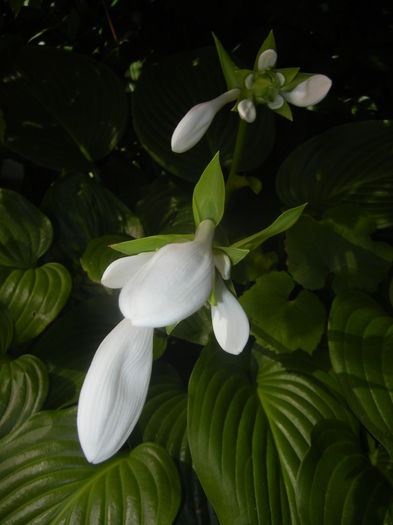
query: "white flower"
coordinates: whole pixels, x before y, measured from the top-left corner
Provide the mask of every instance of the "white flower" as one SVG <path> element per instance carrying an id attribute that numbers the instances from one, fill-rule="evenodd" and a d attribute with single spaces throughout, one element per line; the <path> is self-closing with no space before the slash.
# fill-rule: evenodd
<path id="1" fill-rule="evenodd" d="M 88 461 L 92 463 L 98 463 L 107 459 L 117 452 L 127 439 L 137 422 L 144 405 L 149 384 L 151 372 L 153 351 L 153 329 L 134 327 L 129 320 L 123 319 L 107 336 L 102 342 L 95 355 L 86 376 L 80 393 L 77 417 L 77 425 L 79 438 L 82 449 Z"/>
<path id="2" fill-rule="evenodd" d="M 80 394 L 77 421 L 79 439 L 86 458 L 93 463 L 98 463 L 110 457 L 119 450 L 137 423 L 145 401 L 149 385 L 152 365 L 154 328 L 174 324 L 193 314 L 208 300 L 212 292 L 215 276 L 215 265 L 225 279 L 229 279 L 230 261 L 226 255 L 213 255 L 212 243 L 215 225 L 210 219 L 200 222 L 193 241 L 169 244 L 156 251 L 118 259 L 109 265 L 102 278 L 102 284 L 112 288 L 120 288 L 119 305 L 125 318 L 111 331 L 98 348 L 87 374 Z M 220 346 L 229 353 L 239 354 L 247 343 L 249 333 L 249 323 L 244 311 L 236 299 L 226 287 L 221 277 L 217 277 L 215 288 L 216 305 L 211 307 L 213 330 Z"/>
<path id="3" fill-rule="evenodd" d="M 206 132 L 216 114 L 224 105 L 237 99 L 240 91 L 239 89 L 232 89 L 207 102 L 201 103 L 191 108 L 181 120 L 178 124 L 172 135 L 171 142 L 171 147 L 174 152 L 178 153 L 182 153 L 190 149 L 197 144 Z"/>

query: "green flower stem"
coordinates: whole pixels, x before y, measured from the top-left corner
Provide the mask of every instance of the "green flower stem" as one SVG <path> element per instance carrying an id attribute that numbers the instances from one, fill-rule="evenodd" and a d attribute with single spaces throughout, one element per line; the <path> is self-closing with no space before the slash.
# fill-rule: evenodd
<path id="1" fill-rule="evenodd" d="M 237 174 L 242 156 L 244 146 L 247 122 L 239 118 L 239 122 L 236 139 L 235 146 L 233 154 L 231 167 L 226 183 L 226 200 L 228 201 L 233 191 L 248 185 L 246 178 Z"/>

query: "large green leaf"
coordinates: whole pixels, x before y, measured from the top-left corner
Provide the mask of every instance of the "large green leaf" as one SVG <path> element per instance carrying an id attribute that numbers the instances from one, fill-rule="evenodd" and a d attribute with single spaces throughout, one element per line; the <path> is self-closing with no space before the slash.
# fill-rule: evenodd
<path id="1" fill-rule="evenodd" d="M 374 291 L 387 274 L 393 259 L 393 248 L 388 244 L 381 242 L 376 242 L 370 237 L 376 226 L 373 221 L 360 207 L 349 205 L 344 205 L 327 211 L 322 221 L 318 221 L 304 214 L 287 234 L 288 269 L 296 281 L 306 288 L 311 289 L 318 289 L 323 287 L 328 276 L 332 275 L 331 285 L 336 292 L 352 288 L 358 288 L 370 291 Z"/>
<path id="2" fill-rule="evenodd" d="M 0 87 L 0 106 L 4 113 L 6 128 L 4 143 L 8 148 L 37 164 L 56 169 L 73 169 L 86 170 L 91 169 L 93 161 L 103 158 L 113 149 L 123 132 L 127 121 L 128 105 L 124 87 L 114 73 L 101 62 L 97 62 L 89 57 L 58 49 L 41 46 L 25 46 L 11 52 L 2 61 L 0 72 L 3 81 Z"/>
<path id="3" fill-rule="evenodd" d="M 52 220 L 57 234 L 54 247 L 61 257 L 77 259 L 79 264 L 79 258 L 87 247 L 89 241 L 105 234 L 123 234 L 133 237 L 141 237 L 142 229 L 139 219 L 115 195 L 100 184 L 96 179 L 80 173 L 73 173 L 60 178 L 50 187 L 44 198 L 42 207 Z"/>
<path id="4" fill-rule="evenodd" d="M 34 265 L 39 258 L 46 252 L 50 245 L 52 240 L 52 227 L 48 218 L 40 212 L 37 208 L 21 195 L 13 191 L 4 189 L 0 189 L 0 220 L 1 224 L 0 233 L 0 266 L 19 268 L 27 268 Z"/>
<path id="5" fill-rule="evenodd" d="M 260 405 L 255 387 L 247 372 L 248 360 L 241 357 L 235 358 L 210 346 L 205 349 L 193 370 L 189 386 L 188 427 L 188 434 L 194 466 L 203 487 L 216 512 L 221 525 L 248 525 L 264 523 L 274 523 L 278 525 L 290 522 L 288 505 L 279 460 L 267 419 Z"/>
<path id="6" fill-rule="evenodd" d="M 55 319 L 66 303 L 71 290 L 72 283 L 70 275 L 65 267 L 57 263 L 48 263 L 40 267 L 25 270 L 19 269 L 0 269 L 0 301 L 7 307 L 14 322 L 15 332 L 14 340 L 16 344 L 21 344 L 31 340 L 41 333 L 48 324 Z"/>
<path id="7" fill-rule="evenodd" d="M 8 309 L 0 303 L 0 358 L 4 356 L 12 342 L 14 335 L 14 329 L 13 322 L 8 312 Z"/>
<path id="8" fill-rule="evenodd" d="M 45 406 L 49 408 L 57 408 L 64 405 L 69 405 L 77 402 L 84 377 L 96 350 L 103 339 L 121 319 L 121 315 L 118 309 L 116 295 L 105 294 L 80 303 L 70 308 L 55 321 L 36 342 L 30 351 L 45 362 L 49 371 L 50 383 L 50 388 L 47 402 Z"/>
<path id="9" fill-rule="evenodd" d="M 292 509 L 296 508 L 295 502 L 296 478 L 301 463 L 311 444 L 311 433 L 315 425 L 319 422 L 326 419 L 335 419 L 347 422 L 356 430 L 357 424 L 337 392 L 338 388 L 333 378 L 315 366 L 312 360 L 306 354 L 270 355 L 262 350 L 254 353 L 258 363 L 257 388 L 259 398 L 267 417 L 280 460 L 288 496 Z M 293 521 L 296 516 L 292 515 Z"/>
<path id="10" fill-rule="evenodd" d="M 180 155 L 172 152 L 170 146 L 171 136 L 177 124 L 190 108 L 199 103 L 212 99 L 226 91 L 225 85 L 215 48 L 205 48 L 200 50 L 181 54 L 166 58 L 159 63 L 145 67 L 137 83 L 132 102 L 132 110 L 135 129 L 141 143 L 164 168 L 178 176 L 196 182 L 212 157 L 219 151 L 222 165 L 227 167 L 231 160 L 239 119 L 237 112 L 230 112 L 231 106 L 226 106 L 217 114 L 205 136 L 196 146 L 189 151 Z M 273 145 L 275 133 L 273 112 L 260 107 L 257 122 L 247 125 L 245 141 L 246 145 L 240 169 L 247 170 L 257 167 L 267 157 Z"/>
<path id="11" fill-rule="evenodd" d="M 334 300 L 329 317 L 328 335 L 330 354 L 332 365 L 341 382 L 345 396 L 353 411 L 370 432 L 385 446 L 393 459 L 393 323 L 392 319 L 375 300 L 360 292 L 353 291 L 341 294 Z"/>
<path id="12" fill-rule="evenodd" d="M 24 355 L 14 360 L 6 358 L 0 361 L 0 437 L 2 437 L 27 419 L 34 413 L 41 409 L 46 398 L 48 390 L 48 374 L 45 365 L 37 357 L 30 355 Z"/>
<path id="13" fill-rule="evenodd" d="M 278 272 L 274 271 L 261 276 L 252 287 L 243 294 L 240 301 L 251 322 L 251 331 L 260 344 L 264 344 L 275 350 L 287 352 L 300 349 L 310 353 L 316 348 L 323 334 L 326 315 L 324 306 L 315 294 L 306 290 L 301 290 L 296 297 L 290 297 L 296 284 L 287 272 Z"/>
<path id="14" fill-rule="evenodd" d="M 303 459 L 298 475 L 296 489 L 302 525 L 330 525 L 334 524 L 349 525 L 376 525 L 384 523 L 384 516 L 392 496 L 392 490 L 387 480 L 376 467 L 372 466 L 364 451 L 358 438 L 348 426 L 342 422 L 336 421 L 321 421 L 314 429 L 311 435 L 311 447 Z"/>
<path id="15" fill-rule="evenodd" d="M 393 183 L 391 175 L 393 160 L 393 124 L 388 121 L 365 121 L 338 126 L 306 142 L 293 151 L 281 165 L 277 180 L 277 191 L 282 202 L 287 206 L 293 206 L 305 202 L 309 202 L 309 209 L 317 214 L 342 202 L 359 204 L 375 219 L 377 226 L 381 228 L 393 225 Z"/>
<path id="16" fill-rule="evenodd" d="M 21 525 L 28 523 L 82 525 L 97 523 L 108 525 L 118 525 L 123 522 L 149 525 L 157 523 L 171 525 L 178 510 L 180 499 L 180 485 L 177 471 L 168 453 L 157 444 L 147 443 L 140 445 L 129 453 L 123 453 L 100 465 L 89 465 L 83 457 L 76 434 L 75 409 L 38 413 L 2 440 L 0 448 L 0 522 Z"/>

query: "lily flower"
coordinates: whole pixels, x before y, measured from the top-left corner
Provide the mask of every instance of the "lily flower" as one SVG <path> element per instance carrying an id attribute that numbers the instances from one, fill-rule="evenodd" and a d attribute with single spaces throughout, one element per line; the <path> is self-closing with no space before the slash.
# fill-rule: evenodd
<path id="1" fill-rule="evenodd" d="M 225 279 L 229 279 L 230 262 L 227 256 L 221 257 L 213 254 L 212 244 L 215 226 L 212 220 L 203 220 L 198 227 L 193 241 L 169 244 L 156 251 L 120 258 L 110 264 L 103 274 L 102 283 L 109 288 L 121 288 L 119 306 L 125 318 L 111 331 L 98 348 L 84 381 L 80 394 L 77 419 L 78 433 L 83 452 L 90 463 L 98 463 L 108 459 L 120 449 L 136 425 L 145 402 L 150 380 L 153 356 L 153 332 L 155 328 L 172 325 L 195 313 L 211 296 L 215 278 L 215 264 Z M 249 322 L 241 306 L 219 276 L 215 285 L 216 304 L 211 307 L 213 330 L 220 345 L 227 352 L 237 354 L 242 351 L 249 337 Z"/>
<path id="2" fill-rule="evenodd" d="M 234 67 L 233 75 L 237 80 L 233 81 L 236 86 L 211 100 L 197 105 L 191 108 L 180 121 L 173 132 L 171 140 L 171 149 L 176 153 L 182 153 L 192 148 L 205 134 L 217 112 L 227 103 L 236 101 L 236 109 L 241 119 L 249 123 L 254 122 L 257 116 L 256 105 L 262 104 L 267 106 L 272 110 L 288 118 L 292 118 L 291 111 L 287 103 L 300 107 L 305 107 L 315 105 L 325 97 L 330 89 L 332 82 L 327 76 L 319 74 L 311 75 L 299 74 L 299 68 L 276 70 L 277 54 L 276 49 L 270 48 L 262 51 L 257 60 L 255 70 L 240 70 Z"/>

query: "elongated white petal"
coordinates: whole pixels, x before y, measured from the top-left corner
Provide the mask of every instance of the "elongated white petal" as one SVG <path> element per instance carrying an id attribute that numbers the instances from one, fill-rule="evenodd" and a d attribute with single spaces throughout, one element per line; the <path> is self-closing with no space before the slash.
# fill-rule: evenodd
<path id="1" fill-rule="evenodd" d="M 212 240 L 214 233 L 214 222 L 206 220 L 199 225 L 194 241 L 189 242 L 168 244 L 157 251 L 154 255 L 122 290 L 119 297 L 119 306 L 124 316 L 132 321 L 135 326 L 163 327 L 179 322 L 197 311 L 208 299 L 212 290 L 214 275 L 214 263 L 212 249 Z"/>
<path id="2" fill-rule="evenodd" d="M 249 321 L 242 307 L 238 301 L 227 288 L 219 277 L 216 281 L 215 296 L 217 305 L 211 307 L 212 323 L 215 336 L 222 349 L 229 353 L 236 355 L 240 353 L 244 348 L 249 338 Z"/>
<path id="3" fill-rule="evenodd" d="M 171 143 L 172 152 L 182 153 L 192 148 L 203 137 L 217 112 L 226 104 L 233 101 L 238 97 L 240 89 L 232 89 L 209 101 L 201 103 L 190 109 L 180 121 L 172 134 Z"/>
<path id="4" fill-rule="evenodd" d="M 107 459 L 117 452 L 127 439 L 137 422 L 145 402 L 150 379 L 152 363 L 153 329 L 132 327 L 130 320 L 124 319 L 111 331 L 98 348 L 86 376 L 80 393 L 77 418 L 77 425 L 79 438 L 82 449 L 88 461 L 92 463 L 98 463 Z"/>
<path id="5" fill-rule="evenodd" d="M 290 92 L 282 92 L 283 95 L 289 103 L 299 107 L 304 107 L 314 105 L 321 101 L 327 94 L 330 89 L 332 82 L 327 76 L 318 74 L 312 76 L 299 84 Z"/>
<path id="6" fill-rule="evenodd" d="M 217 269 L 221 276 L 224 280 L 228 280 L 230 277 L 231 265 L 231 261 L 228 255 L 222 252 L 214 254 L 214 261 L 216 269 Z"/>
<path id="7" fill-rule="evenodd" d="M 135 274 L 154 254 L 154 252 L 144 252 L 137 255 L 124 257 L 118 259 L 112 262 L 106 269 L 101 279 L 102 284 L 107 287 L 116 289 L 124 287 L 127 283 Z"/>
<path id="8" fill-rule="evenodd" d="M 275 97 L 273 102 L 267 104 L 269 108 L 273 110 L 278 109 L 282 107 L 284 103 L 284 98 L 279 94 L 278 93 Z"/>
<path id="9" fill-rule="evenodd" d="M 274 67 L 277 61 L 277 52 L 273 49 L 268 49 L 264 51 L 263 51 L 259 57 L 258 60 L 258 70 L 260 70 L 264 69 L 268 67 Z"/>
<path id="10" fill-rule="evenodd" d="M 247 122 L 250 123 L 254 122 L 256 117 L 256 109 L 254 104 L 251 100 L 247 99 L 242 99 L 244 100 L 240 101 L 237 107 L 239 114 L 240 117 Z"/>

